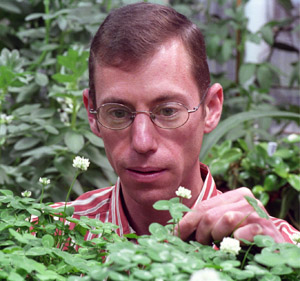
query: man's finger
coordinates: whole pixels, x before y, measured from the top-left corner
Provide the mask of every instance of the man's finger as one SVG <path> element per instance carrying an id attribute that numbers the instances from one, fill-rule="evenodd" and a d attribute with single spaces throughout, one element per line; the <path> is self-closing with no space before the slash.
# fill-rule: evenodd
<path id="1" fill-rule="evenodd" d="M 196 233 L 196 240 L 202 244 L 209 244 L 215 240 L 220 240 L 224 237 L 230 235 L 241 223 L 245 224 L 247 215 L 251 214 L 251 206 L 242 201 L 233 204 L 221 206 L 208 211 L 201 218 L 198 225 Z"/>
<path id="2" fill-rule="evenodd" d="M 192 212 L 186 214 L 183 218 L 179 223 L 181 237 L 184 241 L 189 238 L 193 232 L 197 231 L 196 236 L 197 241 L 204 244 L 209 244 L 213 237 L 212 234 L 212 230 L 220 219 L 229 211 L 238 211 L 243 213 L 244 217 L 251 212 L 252 208 L 243 197 L 249 193 L 249 189 L 241 189 L 238 191 L 232 192 L 230 196 L 223 194 L 213 198 L 207 201 L 202 202 L 196 206 L 194 208 Z M 228 222 L 225 231 L 226 232 L 233 231 L 237 224 L 242 220 L 241 215 L 239 215 L 235 220 L 231 221 L 231 225 L 229 225 L 231 217 L 224 218 L 224 222 Z M 222 229 L 222 227 L 218 225 L 218 229 Z M 217 232 L 217 229 L 214 231 Z"/>
<path id="3" fill-rule="evenodd" d="M 234 237 L 239 240 L 242 239 L 249 241 L 253 241 L 254 236 L 263 234 L 264 233 L 263 229 L 260 225 L 256 223 L 252 223 L 241 227 L 237 229 L 234 233 Z"/>
<path id="4" fill-rule="evenodd" d="M 230 236 L 233 231 L 237 228 L 243 226 L 246 222 L 244 213 L 239 211 L 229 211 L 224 214 L 217 222 L 213 228 L 211 233 L 213 240 L 220 240 L 224 237 Z"/>
<path id="5" fill-rule="evenodd" d="M 179 223 L 180 233 L 180 238 L 185 241 L 186 240 L 196 231 L 199 221 L 199 214 L 197 214 L 198 210 L 194 210 L 191 212 L 187 213 Z M 178 226 L 176 226 L 175 229 L 175 234 L 177 237 L 178 233 Z"/>

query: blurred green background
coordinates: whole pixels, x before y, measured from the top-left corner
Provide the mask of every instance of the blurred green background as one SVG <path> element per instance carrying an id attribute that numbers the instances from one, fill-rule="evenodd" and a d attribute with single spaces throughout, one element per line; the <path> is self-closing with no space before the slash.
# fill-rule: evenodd
<path id="1" fill-rule="evenodd" d="M 73 190 L 72 199 L 86 191 L 115 184 L 116 176 L 106 158 L 102 141 L 90 132 L 85 110 L 82 101 L 82 90 L 88 86 L 87 62 L 90 40 L 110 10 L 136 1 L 96 0 L 1 0 L 0 5 L 0 178 L 0 188 L 11 189 L 17 194 L 29 189 L 38 201 L 43 187 L 38 181 L 40 177 L 48 177 L 51 181 L 44 194 L 45 200 L 52 202 L 64 200 L 75 172 L 71 162 L 76 155 L 87 157 L 91 162 L 90 168 L 77 179 Z M 199 159 L 210 165 L 220 189 L 224 191 L 242 186 L 250 187 L 256 196 L 262 200 L 271 214 L 286 219 L 299 228 L 300 177 L 299 148 L 299 39 L 300 35 L 299 18 L 299 1 L 281 0 L 275 1 L 204 0 L 189 0 L 185 1 L 154 1 L 163 4 L 170 5 L 193 20 L 201 29 L 205 35 L 212 82 L 220 82 L 224 88 L 225 101 L 222 120 L 217 129 L 206 137 Z"/>

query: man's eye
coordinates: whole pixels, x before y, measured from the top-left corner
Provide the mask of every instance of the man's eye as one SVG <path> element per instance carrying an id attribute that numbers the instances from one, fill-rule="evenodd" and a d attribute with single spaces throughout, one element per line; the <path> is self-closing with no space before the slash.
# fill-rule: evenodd
<path id="1" fill-rule="evenodd" d="M 161 107 L 158 113 L 158 114 L 163 116 L 166 117 L 172 116 L 177 113 L 178 110 L 176 108 L 172 107 L 163 107 L 162 109 Z"/>
<path id="2" fill-rule="evenodd" d="M 127 110 L 121 109 L 111 109 L 108 111 L 108 115 L 112 118 L 119 119 L 123 118 L 127 118 L 130 114 Z"/>

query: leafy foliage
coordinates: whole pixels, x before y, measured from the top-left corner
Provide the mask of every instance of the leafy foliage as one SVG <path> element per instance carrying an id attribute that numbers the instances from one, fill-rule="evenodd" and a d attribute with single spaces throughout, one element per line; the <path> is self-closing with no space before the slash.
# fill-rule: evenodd
<path id="1" fill-rule="evenodd" d="M 163 280 L 188 280 L 193 272 L 206 268 L 214 268 L 220 275 L 220 280 L 282 280 L 297 280 L 300 276 L 300 267 L 298 260 L 300 253 L 300 248 L 295 245 L 286 243 L 276 244 L 270 236 L 256 236 L 253 243 L 247 242 L 237 256 L 214 249 L 210 246 L 205 246 L 193 241 L 185 242 L 178 237 L 171 235 L 167 227 L 154 223 L 149 228 L 151 234 L 142 236 L 131 235 L 121 238 L 114 232 L 117 226 L 94 219 L 83 217 L 76 219 L 72 217 L 74 211 L 73 207 L 52 209 L 49 204 L 37 203 L 32 198 L 15 196 L 10 190 L 1 190 L 0 203 L 0 260 L 1 268 L 0 275 L 2 280 L 105 280 Z M 174 201 L 170 203 L 163 202 L 155 204 L 164 209 L 178 203 Z M 87 231 L 91 232 L 94 236 L 93 240 L 83 241 Z M 69 223 L 73 226 L 71 231 Z"/>
<path id="2" fill-rule="evenodd" d="M 56 1 L 44 0 L 13 0 L 0 2 L 0 109 L 1 113 L 0 128 L 0 186 L 16 191 L 29 190 L 38 198 L 42 190 L 37 178 L 45 176 L 51 179 L 51 184 L 45 191 L 45 199 L 49 201 L 59 201 L 64 198 L 73 176 L 70 160 L 77 154 L 90 158 L 92 165 L 88 172 L 81 175 L 75 183 L 72 196 L 75 197 L 92 187 L 108 186 L 115 183 L 116 177 L 105 156 L 103 142 L 90 131 L 81 99 L 83 89 L 88 87 L 87 62 L 89 40 L 95 33 L 100 23 L 111 9 L 127 3 L 127 1 L 110 0 L 106 1 L 88 0 L 84 1 L 76 0 Z M 299 61 L 292 62 L 292 73 L 283 73 L 272 64 L 271 57 L 273 51 L 279 49 L 288 53 L 299 53 L 298 47 L 277 41 L 279 33 L 288 31 L 296 33 L 297 17 L 291 16 L 278 20 L 270 21 L 255 33 L 248 31 L 244 5 L 249 1 L 210 1 L 198 3 L 192 0 L 169 1 L 173 7 L 194 20 L 203 31 L 206 37 L 207 52 L 210 63 L 219 65 L 221 70 L 228 61 L 237 65 L 234 80 L 225 71 L 212 71 L 212 80 L 222 83 L 226 94 L 223 121 L 215 132 L 211 133 L 205 141 L 201 154 L 201 160 L 216 142 L 228 139 L 233 140 L 244 138 L 250 148 L 254 140 L 270 140 L 276 138 L 268 132 L 271 118 L 287 123 L 299 120 L 298 108 L 293 108 L 287 105 L 274 106 L 274 100 L 270 95 L 272 88 L 278 84 L 282 76 L 290 75 L 289 86 L 299 87 Z M 245 44 L 249 41 L 256 43 L 265 42 L 270 46 L 270 55 L 261 63 L 248 63 L 244 62 Z M 278 1 L 288 15 L 294 10 L 291 1 Z M 225 12 L 218 15 L 211 13 L 212 4 Z M 291 176 L 290 181 L 296 180 Z"/>
<path id="3" fill-rule="evenodd" d="M 90 132 L 85 111 L 82 105 L 82 89 L 86 88 L 88 79 L 87 74 L 88 42 L 106 13 L 106 6 L 95 1 L 88 1 L 84 4 L 79 1 L 25 1 L 2 1 L 0 7 L 6 13 L 0 13 L 1 26 L 6 26 L 5 22 L 14 23 L 2 34 L 0 62 L 0 108 L 2 113 L 0 123 L 1 160 L 0 165 L 0 185 L 18 191 L 29 190 L 38 198 L 41 194 L 42 187 L 38 182 L 39 177 L 45 176 L 51 179 L 51 183 L 44 195 L 47 200 L 58 201 L 64 198 L 73 176 L 73 170 L 70 161 L 75 155 L 79 154 L 90 159 L 93 167 L 76 181 L 73 191 L 75 197 L 87 190 L 86 186 L 108 186 L 115 182 L 116 176 L 105 156 L 103 142 Z"/>
<path id="4" fill-rule="evenodd" d="M 196 242 L 183 242 L 177 237 L 170 235 L 170 228 L 155 224 L 150 225 L 150 235 L 138 237 L 133 235 L 121 239 L 114 231 L 116 226 L 83 217 L 79 220 L 72 217 L 73 207 L 54 209 L 41 201 L 59 201 L 67 196 L 68 186 L 73 185 L 74 197 L 87 190 L 87 186 L 103 187 L 115 183 L 116 177 L 106 158 L 102 141 L 90 132 L 85 112 L 81 100 L 82 90 L 88 86 L 87 65 L 88 43 L 101 22 L 112 8 L 119 6 L 129 1 L 67 0 L 1 0 L 0 5 L 0 191 L 0 278 L 6 280 L 109 280 L 188 280 L 192 273 L 203 268 L 215 268 L 224 280 L 298 280 L 300 276 L 298 260 L 300 248 L 290 244 L 277 244 L 269 237 L 256 236 L 254 243 L 246 243 L 239 255 L 235 257 Z M 278 34 L 284 30 L 294 30 L 297 18 L 292 17 L 267 23 L 256 34 L 247 30 L 247 19 L 244 12 L 246 0 L 239 6 L 236 1 L 215 1 L 224 12 L 221 17 L 209 13 L 212 1 L 202 4 L 192 0 L 184 1 L 170 1 L 174 8 L 192 18 L 203 30 L 206 37 L 209 60 L 222 65 L 233 60 L 236 64 L 236 76 L 233 81 L 224 71 L 212 73 L 213 81 L 221 82 L 226 92 L 224 119 L 235 113 L 242 114 L 223 121 L 223 129 L 218 129 L 212 140 L 229 139 L 221 145 L 203 150 L 216 176 L 222 178 L 231 189 L 241 185 L 254 186 L 253 192 L 273 210 L 280 209 L 280 217 L 288 216 L 300 221 L 294 202 L 299 190 L 299 163 L 295 160 L 300 151 L 298 146 L 290 144 L 285 148 L 279 148 L 274 156 L 267 156 L 265 142 L 253 146 L 253 140 L 260 138 L 268 140 L 272 138 L 261 121 L 263 117 L 289 118 L 287 122 L 298 119 L 300 115 L 289 112 L 296 110 L 288 106 L 274 106 L 269 94 L 272 87 L 279 83 L 282 73 L 270 62 L 270 56 L 262 63 L 247 63 L 243 61 L 246 41 L 266 42 L 271 48 L 300 53 L 296 46 L 290 46 L 277 40 Z M 90 159 L 92 166 L 73 183 L 75 173 L 70 160 L 79 154 Z M 169 208 L 176 221 L 187 209 L 181 206 L 177 199 L 170 202 L 158 203 L 158 208 Z M 293 63 L 288 86 L 299 87 L 299 61 Z M 283 0 L 278 1 L 288 13 L 294 9 L 291 1 Z M 23 190 L 30 190 L 35 199 L 18 197 Z M 37 179 L 45 176 L 51 180 L 51 185 L 43 186 Z M 98 237 L 86 242 L 83 238 L 88 230 Z M 75 226 L 71 231 L 65 221 Z M 242 116 L 243 122 L 232 122 Z M 258 119 L 257 111 L 264 112 Z M 198 21 L 199 15 L 204 18 L 202 22 Z M 245 139 L 233 142 L 241 136 Z M 214 143 L 206 140 L 209 145 Z"/>
<path id="5" fill-rule="evenodd" d="M 208 154 L 204 162 L 209 165 L 219 188 L 223 187 L 224 191 L 244 186 L 251 188 L 254 194 L 266 207 L 273 216 L 290 220 L 295 226 L 299 228 L 299 202 L 298 195 L 300 191 L 300 176 L 299 178 L 300 166 L 299 158 L 300 152 L 299 147 L 300 137 L 294 134 L 281 139 L 277 143 L 271 142 L 261 142 L 253 145 L 253 147 L 249 147 L 243 139 L 239 139 L 234 142 L 228 140 L 219 145 L 214 146 Z"/>

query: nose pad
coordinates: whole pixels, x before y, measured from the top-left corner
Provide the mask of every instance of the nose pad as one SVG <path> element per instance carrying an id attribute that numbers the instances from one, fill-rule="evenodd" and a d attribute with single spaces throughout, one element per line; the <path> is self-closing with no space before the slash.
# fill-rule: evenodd
<path id="1" fill-rule="evenodd" d="M 149 116 L 152 122 L 156 125 L 155 122 L 156 117 L 153 113 L 149 113 Z"/>

